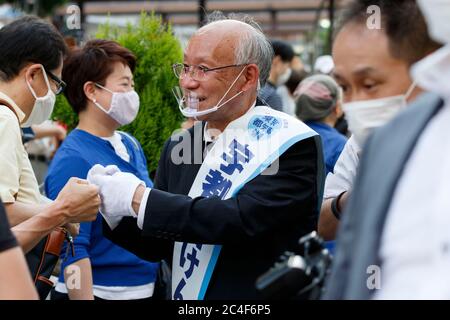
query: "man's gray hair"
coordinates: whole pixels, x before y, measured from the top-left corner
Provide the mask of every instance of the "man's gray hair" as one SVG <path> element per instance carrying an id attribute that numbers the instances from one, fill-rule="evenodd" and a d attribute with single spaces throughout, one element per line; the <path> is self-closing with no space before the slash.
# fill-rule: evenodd
<path id="1" fill-rule="evenodd" d="M 245 28 L 240 38 L 240 42 L 235 51 L 235 64 L 242 64 L 253 63 L 257 65 L 259 69 L 259 79 L 262 87 L 264 85 L 269 76 L 273 57 L 273 50 L 272 46 L 257 23 L 251 16 L 243 14 L 233 14 L 226 15 L 219 11 L 215 11 L 207 16 L 207 25 L 214 22 L 229 20 L 236 20 L 248 24 L 251 28 Z"/>

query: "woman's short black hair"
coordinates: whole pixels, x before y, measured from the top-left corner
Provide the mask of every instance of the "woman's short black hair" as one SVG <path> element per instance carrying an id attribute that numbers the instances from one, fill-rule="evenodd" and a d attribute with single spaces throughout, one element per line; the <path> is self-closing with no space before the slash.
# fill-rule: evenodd
<path id="1" fill-rule="evenodd" d="M 389 39 L 389 45 L 392 56 L 405 61 L 410 65 L 420 60 L 428 54 L 439 48 L 441 45 L 431 39 L 429 35 L 426 22 L 415 0 L 354 0 L 345 8 L 340 18 L 336 34 L 348 23 L 358 23 L 366 25 L 368 19 L 373 13 L 367 13 L 368 7 L 374 5 L 380 9 L 381 17 L 381 27 Z"/>
<path id="2" fill-rule="evenodd" d="M 25 16 L 14 21 L 6 25 L 0 29 L 0 80 L 5 81 L 9 81 L 15 78 L 27 63 L 35 63 L 42 64 L 46 70 L 50 71 L 59 67 L 67 51 L 66 45 L 62 36 L 52 25 L 37 17 L 31 16 Z"/>
<path id="3" fill-rule="evenodd" d="M 73 109 L 77 114 L 86 109 L 87 103 L 87 98 L 84 92 L 84 84 L 89 81 L 104 85 L 108 76 L 114 71 L 114 63 L 119 62 L 129 67 L 133 73 L 136 65 L 136 58 L 130 50 L 111 40 L 97 39 L 88 41 L 82 48 L 76 49 L 70 53 L 64 62 L 62 74 L 62 78 L 67 84 L 65 95 Z"/>

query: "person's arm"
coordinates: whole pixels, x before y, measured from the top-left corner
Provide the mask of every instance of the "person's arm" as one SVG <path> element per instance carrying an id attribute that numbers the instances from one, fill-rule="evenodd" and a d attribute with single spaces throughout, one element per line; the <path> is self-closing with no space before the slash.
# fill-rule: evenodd
<path id="1" fill-rule="evenodd" d="M 68 245 L 66 242 L 62 249 L 60 258 L 62 259 L 61 270 L 64 270 L 65 279 L 65 283 L 68 290 L 70 299 L 77 300 L 89 300 L 93 299 L 93 284 L 92 271 L 90 259 L 91 239 L 92 230 L 94 225 L 103 223 L 99 214 L 95 222 L 89 222 L 81 223 L 80 232 L 79 236 L 73 240 L 75 255 L 74 257 L 66 250 Z"/>
<path id="2" fill-rule="evenodd" d="M 275 110 L 282 111 L 283 109 L 283 103 L 281 98 L 279 94 L 274 91 L 272 95 L 268 96 L 266 100 L 265 101 L 269 106 Z"/>
<path id="3" fill-rule="evenodd" d="M 92 221 L 96 218 L 100 202 L 98 194 L 98 190 L 97 186 L 89 185 L 86 181 L 72 177 L 60 193 L 55 201 L 47 206 L 42 212 L 15 226 L 12 229 L 18 241 L 25 253 L 32 249 L 43 237 L 47 235 L 55 228 L 70 223 L 75 222 Z"/>
<path id="4" fill-rule="evenodd" d="M 39 299 L 22 251 L 19 248 L 16 240 L 11 232 L 8 220 L 0 199 L 0 300 L 11 299 Z"/>
<path id="5" fill-rule="evenodd" d="M 67 133 L 65 129 L 55 124 L 47 125 L 48 124 L 44 124 L 42 125 L 34 125 L 31 127 L 35 135 L 35 139 L 40 139 L 46 137 L 54 137 L 61 141 L 65 139 Z"/>
<path id="6" fill-rule="evenodd" d="M 36 289 L 34 285 L 22 251 L 19 247 L 14 247 L 0 253 L 0 300 L 38 300 L 39 298 Z"/>
<path id="7" fill-rule="evenodd" d="M 217 197 L 205 198 L 199 197 L 193 199 L 185 195 L 174 194 L 155 189 L 151 189 L 147 203 L 140 203 L 146 206 L 142 236 L 151 237 L 195 243 L 233 244 L 237 245 L 245 241 L 253 240 L 259 236 L 267 234 L 274 228 L 281 228 L 285 226 L 297 225 L 308 230 L 317 226 L 318 180 L 319 171 L 318 164 L 318 155 L 320 151 L 316 138 L 308 138 L 294 145 L 280 157 L 278 173 L 271 175 L 260 175 L 245 185 L 233 199 L 221 200 Z M 100 185 L 100 189 L 114 182 L 114 176 L 109 176 Z M 109 202 L 108 195 L 101 190 L 104 203 Z"/>
<path id="8" fill-rule="evenodd" d="M 174 241 L 155 237 L 141 237 L 142 230 L 137 226 L 135 218 L 129 217 L 124 217 L 118 226 L 112 231 L 104 219 L 103 222 L 103 235 L 114 243 L 133 253 L 142 259 L 154 262 L 158 262 L 163 259 L 170 261 L 172 257 Z M 170 140 L 167 140 L 162 149 L 155 177 L 153 188 L 165 191 L 167 191 L 168 187 L 167 177 L 168 171 L 166 159 L 168 152 L 168 148 Z"/>
<path id="9" fill-rule="evenodd" d="M 70 300 L 94 300 L 93 289 L 93 284 L 91 263 L 89 258 L 84 258 L 68 266 L 64 270 L 64 276 L 67 289 Z M 70 280 L 75 274 L 80 276 L 79 282 Z M 81 272 L 78 273 L 73 273 L 71 270 L 75 267 Z"/>
<path id="10" fill-rule="evenodd" d="M 319 218 L 318 233 L 323 239 L 327 241 L 334 240 L 336 237 L 336 233 L 339 226 L 339 220 L 335 215 L 332 210 L 332 203 L 334 199 L 336 199 L 336 207 L 338 211 L 341 215 L 346 204 L 349 192 L 345 192 L 339 199 L 339 201 L 335 198 L 328 199 L 323 202 Z"/>
<path id="11" fill-rule="evenodd" d="M 29 219 L 43 211 L 47 209 L 51 204 L 29 204 L 21 203 L 16 201 L 11 203 L 4 203 L 4 207 L 6 208 L 8 218 L 12 227 L 16 226 L 24 221 Z"/>
<path id="12" fill-rule="evenodd" d="M 342 194 L 341 198 L 336 202 L 336 206 L 339 212 L 342 213 L 345 207 L 349 193 L 352 188 L 358 165 L 359 159 L 358 153 L 360 149 L 355 144 L 354 138 L 351 137 L 345 145 L 335 165 L 333 172 L 327 175 L 324 193 L 324 197 L 319 218 L 318 231 L 319 235 L 326 240 L 334 240 L 339 226 L 339 221 L 331 209 L 332 201 Z"/>

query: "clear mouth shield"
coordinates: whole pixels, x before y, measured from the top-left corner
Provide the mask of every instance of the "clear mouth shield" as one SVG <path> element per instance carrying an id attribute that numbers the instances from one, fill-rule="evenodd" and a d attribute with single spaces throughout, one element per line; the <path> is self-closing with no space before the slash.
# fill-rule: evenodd
<path id="1" fill-rule="evenodd" d="M 191 118 L 195 118 L 212 113 L 216 111 L 224 105 L 244 92 L 240 91 L 227 100 L 222 102 L 239 78 L 242 74 L 245 69 L 245 67 L 239 74 L 222 97 L 215 106 L 204 110 L 198 110 L 200 102 L 197 93 L 181 87 L 176 85 L 172 90 L 174 95 L 177 100 L 179 109 L 182 114 L 186 117 Z"/>
<path id="2" fill-rule="evenodd" d="M 172 89 L 172 90 L 177 100 L 179 109 L 182 114 L 186 117 L 194 118 L 214 112 L 219 108 L 216 106 L 212 108 L 201 111 L 198 110 L 200 101 L 196 93 L 186 89 L 182 89 L 181 87 L 177 86 Z"/>

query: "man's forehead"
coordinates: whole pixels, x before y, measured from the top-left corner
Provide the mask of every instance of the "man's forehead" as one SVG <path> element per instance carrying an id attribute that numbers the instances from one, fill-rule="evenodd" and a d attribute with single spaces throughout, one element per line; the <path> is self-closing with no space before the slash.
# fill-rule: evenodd
<path id="1" fill-rule="evenodd" d="M 195 34 L 189 41 L 184 54 L 184 59 L 190 61 L 214 62 L 233 61 L 234 59 L 234 52 L 239 42 L 239 38 L 237 34 L 222 32 L 220 31 L 216 33 L 212 30 Z"/>

